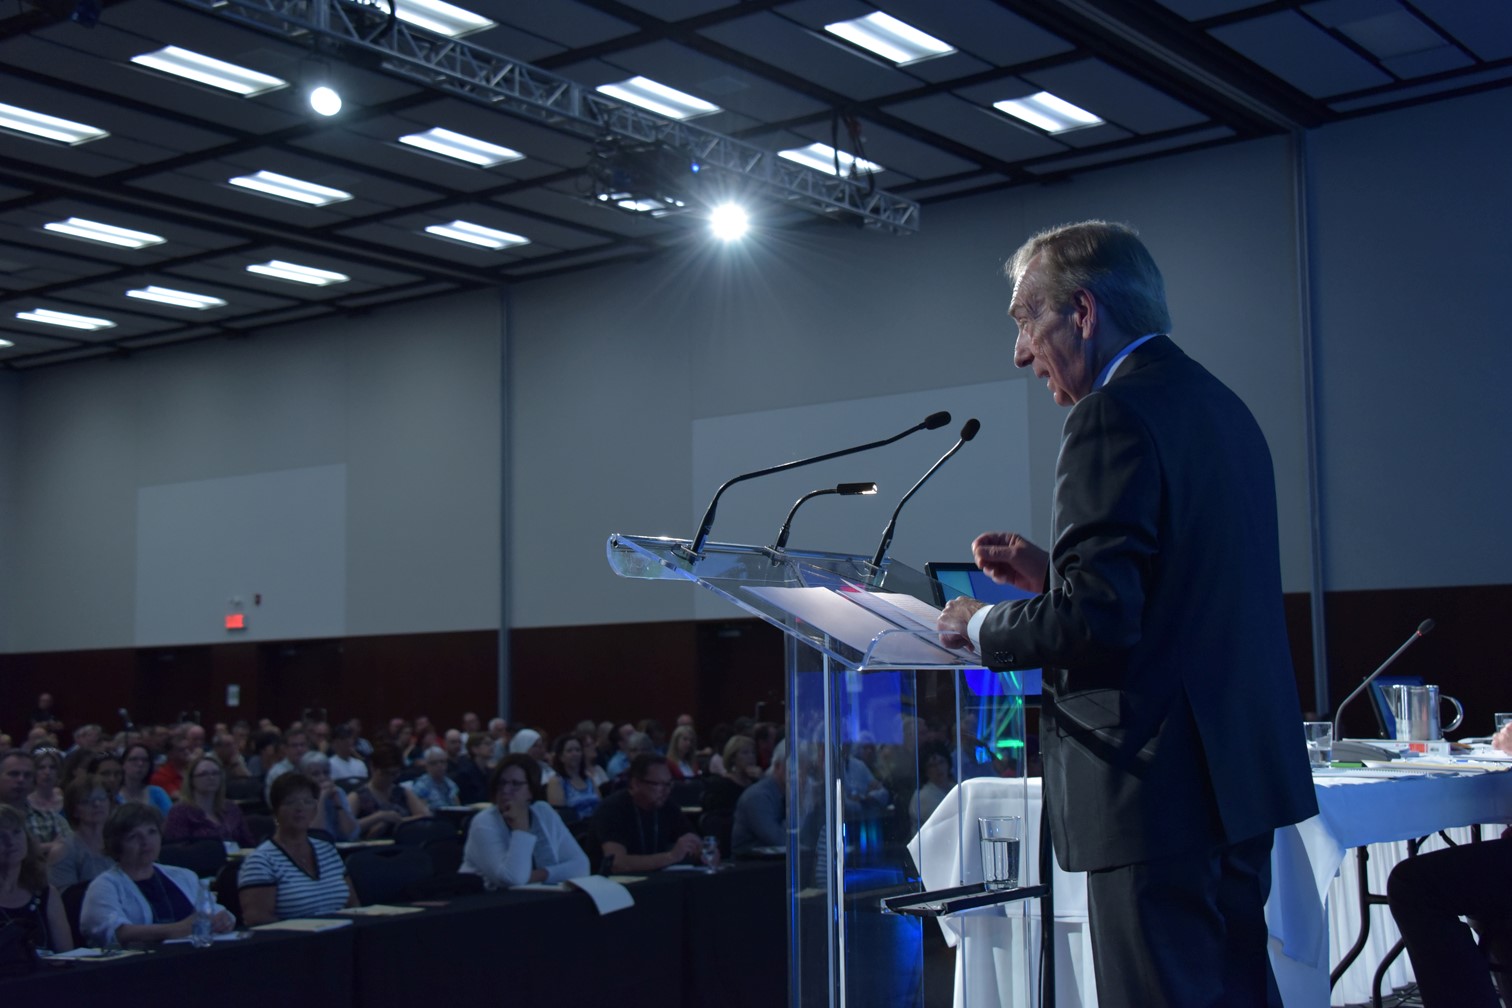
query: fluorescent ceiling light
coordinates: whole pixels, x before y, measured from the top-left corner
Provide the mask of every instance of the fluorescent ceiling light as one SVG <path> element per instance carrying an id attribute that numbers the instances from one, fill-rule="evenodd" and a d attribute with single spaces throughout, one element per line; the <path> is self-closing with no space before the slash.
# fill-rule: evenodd
<path id="1" fill-rule="evenodd" d="M 1 338 L 0 339 L 0 349 L 12 347 L 14 346 L 14 342 Z"/>
<path id="2" fill-rule="evenodd" d="M 1048 92 L 1043 91 L 1023 98 L 994 102 L 994 108 L 1053 134 L 1103 124 L 1103 119 Z"/>
<path id="3" fill-rule="evenodd" d="M 824 30 L 902 66 L 955 52 L 952 46 L 882 12 L 874 12 L 863 17 L 826 25 Z"/>
<path id="4" fill-rule="evenodd" d="M 350 277 L 344 274 L 277 260 L 272 260 L 266 263 L 248 265 L 245 270 L 258 274 L 303 284 L 318 286 L 324 286 L 349 281 Z"/>
<path id="5" fill-rule="evenodd" d="M 522 159 L 524 155 L 512 149 L 438 127 L 434 127 L 424 132 L 401 136 L 399 142 L 406 144 L 440 155 L 484 167 L 491 167 L 501 163 Z"/>
<path id="6" fill-rule="evenodd" d="M 109 136 L 109 132 L 94 127 L 7 104 L 0 103 L 0 129 L 68 144 L 74 145 Z"/>
<path id="7" fill-rule="evenodd" d="M 455 38 L 496 26 L 492 20 L 472 12 L 438 0 L 398 0 L 397 17 L 402 21 L 433 32 Z"/>
<path id="8" fill-rule="evenodd" d="M 144 288 L 125 291 L 126 296 L 189 309 L 202 310 L 226 305 L 226 301 L 216 297 L 155 286 L 148 286 Z"/>
<path id="9" fill-rule="evenodd" d="M 249 176 L 234 177 L 227 180 L 229 184 L 253 190 L 263 194 L 309 205 L 322 206 L 351 199 L 353 195 L 347 192 L 263 170 Z"/>
<path id="10" fill-rule="evenodd" d="M 115 327 L 116 323 L 110 320 L 79 315 L 40 308 L 27 312 L 16 312 L 15 317 L 22 320 L 69 328 L 91 331 L 101 329 Z"/>
<path id="11" fill-rule="evenodd" d="M 529 239 L 519 235 L 486 227 L 466 221 L 456 220 L 448 224 L 439 224 L 427 226 L 425 232 L 435 236 L 493 249 L 501 249 L 530 243 Z"/>
<path id="12" fill-rule="evenodd" d="M 814 142 L 806 147 L 780 151 L 779 156 L 799 164 L 833 175 L 837 174 L 836 169 L 837 151 L 828 145 Z M 848 175 L 879 172 L 887 170 L 876 163 L 863 159 L 858 159 L 846 152 L 840 151 L 838 155 L 840 173 Z"/>
<path id="13" fill-rule="evenodd" d="M 279 78 L 210 57 L 193 51 L 170 45 L 158 50 L 131 57 L 131 62 L 235 93 L 244 97 L 250 97 L 287 86 L 287 82 Z"/>
<path id="14" fill-rule="evenodd" d="M 682 120 L 721 111 L 720 107 L 644 77 L 637 76 L 621 82 L 602 85 L 595 89 L 599 92 L 630 103 L 667 117 Z"/>
<path id="15" fill-rule="evenodd" d="M 75 238 L 111 245 L 136 249 L 163 243 L 166 239 L 157 235 L 78 218 L 71 217 L 66 220 L 46 223 L 43 229 Z"/>

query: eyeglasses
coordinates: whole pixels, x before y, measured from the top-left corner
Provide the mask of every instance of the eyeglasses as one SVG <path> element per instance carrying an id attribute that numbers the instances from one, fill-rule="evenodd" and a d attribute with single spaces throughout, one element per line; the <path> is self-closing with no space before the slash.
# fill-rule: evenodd
<path id="1" fill-rule="evenodd" d="M 222 776 L 221 771 L 212 769 L 213 770 L 196 771 L 192 776 L 196 778 L 217 778 Z"/>
<path id="2" fill-rule="evenodd" d="M 660 789 L 670 789 L 672 785 L 672 780 L 654 780 L 646 778 L 637 778 L 638 781 L 645 786 Z"/>
<path id="3" fill-rule="evenodd" d="M 524 787 L 528 786 L 528 782 L 524 779 L 512 778 L 505 778 L 498 781 L 498 787 L 502 789 L 506 787 Z"/>

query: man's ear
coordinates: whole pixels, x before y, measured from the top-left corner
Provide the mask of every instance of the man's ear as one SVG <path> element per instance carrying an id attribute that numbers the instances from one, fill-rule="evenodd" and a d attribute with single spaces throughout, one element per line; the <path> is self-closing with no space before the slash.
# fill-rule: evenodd
<path id="1" fill-rule="evenodd" d="M 1100 314 L 1100 305 L 1092 292 L 1083 288 L 1079 288 L 1071 294 L 1071 306 L 1073 310 L 1073 320 L 1078 327 L 1082 339 L 1087 340 L 1091 339 L 1097 330 Z"/>

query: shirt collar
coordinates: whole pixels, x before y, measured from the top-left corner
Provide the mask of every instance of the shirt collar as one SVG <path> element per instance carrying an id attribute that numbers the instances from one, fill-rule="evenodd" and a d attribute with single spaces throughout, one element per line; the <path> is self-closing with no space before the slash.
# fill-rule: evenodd
<path id="1" fill-rule="evenodd" d="M 1135 350 L 1162 333 L 1149 333 L 1131 342 L 1121 349 L 1117 355 L 1103 368 L 1094 384 L 1094 389 L 1100 388 L 1107 384 L 1123 361 Z"/>

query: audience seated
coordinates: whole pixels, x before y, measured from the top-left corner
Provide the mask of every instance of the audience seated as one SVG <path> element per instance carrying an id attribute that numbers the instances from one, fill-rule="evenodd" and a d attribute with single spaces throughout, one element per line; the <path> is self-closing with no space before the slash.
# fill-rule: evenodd
<path id="1" fill-rule="evenodd" d="M 424 803 L 429 813 L 434 814 L 443 807 L 459 805 L 460 795 L 457 784 L 447 776 L 448 762 L 445 750 L 437 746 L 432 746 L 425 753 L 424 764 L 425 774 L 411 781 L 405 782 L 404 787 Z"/>
<path id="2" fill-rule="evenodd" d="M 335 845 L 308 835 L 319 805 L 319 787 L 308 777 L 296 771 L 282 774 L 275 782 L 269 799 L 276 823 L 273 836 L 258 846 L 245 860 L 239 874 L 239 891 L 244 921 L 250 926 L 278 920 L 326 914 L 357 903 Z"/>
<path id="3" fill-rule="evenodd" d="M 111 807 L 119 802 L 124 772 L 120 757 L 117 752 L 105 751 L 95 755 L 86 766 L 86 774 L 96 776 L 105 790 Z"/>
<path id="4" fill-rule="evenodd" d="M 516 732 L 512 738 L 509 747 L 510 753 L 523 753 L 535 760 L 541 770 L 541 780 L 548 783 L 556 773 L 546 761 L 547 754 L 545 742 L 540 732 L 529 728 Z"/>
<path id="5" fill-rule="evenodd" d="M 407 820 L 429 816 L 429 810 L 413 791 L 399 786 L 395 778 L 402 765 L 399 750 L 391 744 L 383 743 L 374 748 L 370 763 L 371 771 L 369 779 L 347 796 L 349 807 L 364 839 L 382 839 L 391 837 L 398 824 Z"/>
<path id="6" fill-rule="evenodd" d="M 118 803 L 135 802 L 151 805 L 165 816 L 171 808 L 172 800 L 162 788 L 148 782 L 152 769 L 152 754 L 146 744 L 140 742 L 127 745 L 122 757 L 123 778 L 122 785 L 117 797 Z"/>
<path id="7" fill-rule="evenodd" d="M 0 913 L 7 923 L 14 923 L 23 928 L 36 948 L 65 953 L 74 947 L 61 896 L 49 883 L 42 853 L 29 836 L 24 815 L 13 804 L 3 803 L 0 807 Z"/>
<path id="8" fill-rule="evenodd" d="M 532 882 L 557 882 L 590 874 L 586 855 L 547 801 L 539 779 L 539 765 L 526 754 L 509 754 L 493 770 L 489 782 L 494 804 L 470 820 L 460 873 L 480 875 L 489 890 Z"/>
<path id="9" fill-rule="evenodd" d="M 697 763 L 697 743 L 695 731 L 691 725 L 681 725 L 674 729 L 668 747 L 667 762 L 674 781 L 690 780 L 699 777 Z"/>
<path id="10" fill-rule="evenodd" d="M 227 779 L 246 777 L 251 775 L 248 767 L 234 735 L 227 731 L 219 731 L 214 735 L 211 750 L 223 768 Z"/>
<path id="11" fill-rule="evenodd" d="M 104 827 L 104 848 L 117 864 L 94 879 L 87 888 L 81 912 L 81 929 L 92 944 L 102 947 L 186 937 L 192 928 L 200 882 L 191 870 L 156 863 L 161 850 L 163 817 L 155 807 L 135 801 L 114 808 Z M 236 927 L 233 915 L 218 904 L 211 923 L 215 933 L 226 933 Z"/>
<path id="12" fill-rule="evenodd" d="M 44 857 L 50 863 L 59 856 L 71 830 L 62 813 L 62 794 L 57 785 L 61 776 L 62 756 L 55 748 L 45 747 L 34 750 L 31 757 L 33 788 L 26 798 L 28 831 L 41 846 Z"/>
<path id="13" fill-rule="evenodd" d="M 367 763 L 356 753 L 354 728 L 346 724 L 335 727 L 331 733 L 329 758 L 330 764 L 330 775 L 335 781 L 352 780 L 366 780 L 370 772 Z"/>
<path id="14" fill-rule="evenodd" d="M 465 741 L 465 751 L 457 760 L 450 775 L 457 784 L 461 803 L 468 805 L 489 800 L 488 791 L 489 768 L 493 746 L 493 739 L 482 731 L 467 734 Z"/>
<path id="15" fill-rule="evenodd" d="M 170 799 L 177 800 L 180 796 L 185 774 L 191 759 L 196 753 L 194 742 L 190 737 L 190 725 L 179 725 L 170 735 L 165 761 L 153 771 L 150 782 L 163 790 Z"/>
<path id="16" fill-rule="evenodd" d="M 170 841 L 206 838 L 233 842 L 243 848 L 254 846 L 252 838 L 239 807 L 226 799 L 226 775 L 219 759 L 212 755 L 203 755 L 191 761 L 180 799 L 168 812 L 163 830 L 163 838 Z"/>
<path id="17" fill-rule="evenodd" d="M 931 742 L 920 749 L 923 760 L 922 770 L 924 779 L 910 801 L 909 808 L 914 833 L 932 815 L 954 785 L 949 753 L 943 743 Z"/>
<path id="18" fill-rule="evenodd" d="M 301 727 L 291 727 L 284 732 L 281 749 L 282 757 L 264 772 L 264 790 L 266 799 L 271 808 L 271 785 L 283 774 L 296 771 L 305 754 L 310 751 L 310 740 L 306 731 Z"/>
<path id="19" fill-rule="evenodd" d="M 558 737 L 553 753 L 557 771 L 548 783 L 545 792 L 548 803 L 556 808 L 571 808 L 577 819 L 588 819 L 593 813 L 601 800 L 597 785 L 590 776 L 585 758 L 582 739 L 573 733 Z"/>
<path id="20" fill-rule="evenodd" d="M 300 759 L 300 772 L 314 783 L 317 790 L 318 807 L 309 828 L 323 831 L 335 841 L 344 842 L 358 839 L 361 830 L 351 812 L 345 793 L 335 784 L 331 774 L 329 757 L 324 753 L 312 750 Z"/>
<path id="21" fill-rule="evenodd" d="M 732 832 L 732 849 L 737 856 L 758 847 L 781 847 L 786 845 L 787 837 L 786 821 L 787 789 L 786 760 L 780 748 L 774 754 L 770 769 L 762 778 L 746 788 L 737 801 Z"/>
<path id="22" fill-rule="evenodd" d="M 762 774 L 756 763 L 756 749 L 754 740 L 748 736 L 734 735 L 726 742 L 721 756 L 725 771 L 722 775 L 712 778 L 704 788 L 702 806 L 705 813 L 733 818 L 740 795 L 752 784 L 761 778 Z"/>
<path id="23" fill-rule="evenodd" d="M 49 882 L 60 892 L 74 884 L 89 881 L 110 868 L 114 863 L 105 850 L 103 828 L 114 805 L 103 782 L 98 776 L 87 774 L 73 782 L 64 790 L 64 814 L 72 829 L 59 857 L 48 869 Z"/>
<path id="24" fill-rule="evenodd" d="M 629 763 L 627 788 L 610 795 L 601 802 L 593 818 L 594 832 L 606 859 L 612 858 L 613 870 L 620 872 L 655 871 L 673 864 L 696 861 L 702 842 L 693 831 L 679 808 L 668 804 L 672 781 L 665 759 L 653 752 L 639 754 Z"/>

